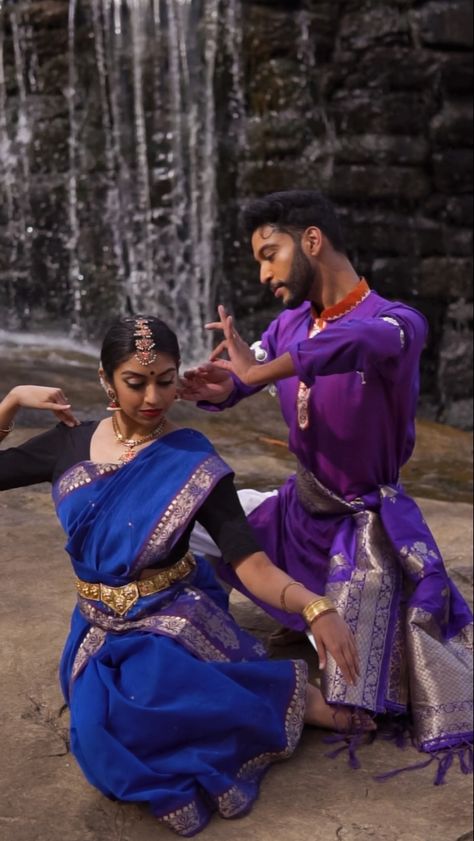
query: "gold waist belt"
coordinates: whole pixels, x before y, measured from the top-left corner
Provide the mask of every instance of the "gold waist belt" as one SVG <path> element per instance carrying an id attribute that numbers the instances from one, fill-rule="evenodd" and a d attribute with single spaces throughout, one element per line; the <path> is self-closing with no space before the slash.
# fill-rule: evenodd
<path id="1" fill-rule="evenodd" d="M 110 608 L 118 615 L 122 616 L 130 610 L 140 597 L 152 595 L 169 587 L 187 576 L 196 567 L 196 562 L 191 552 L 187 552 L 185 556 L 168 568 L 160 569 L 150 577 L 130 582 L 124 585 L 114 587 L 99 583 L 90 583 L 76 578 L 76 587 L 80 596 L 88 600 L 101 601 Z"/>

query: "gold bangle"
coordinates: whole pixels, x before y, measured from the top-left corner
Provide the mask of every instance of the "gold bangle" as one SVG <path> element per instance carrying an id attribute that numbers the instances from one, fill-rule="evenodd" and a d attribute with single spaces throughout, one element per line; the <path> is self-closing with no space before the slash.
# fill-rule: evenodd
<path id="1" fill-rule="evenodd" d="M 0 433 L 6 435 L 13 431 L 15 425 L 14 422 L 12 422 L 7 429 L 1 429 L 0 427 Z"/>
<path id="2" fill-rule="evenodd" d="M 312 620 L 310 624 L 310 625 L 318 619 L 325 615 L 329 613 L 337 613 L 337 609 L 334 607 L 330 608 L 325 609 L 327 610 L 323 610 L 316 615 Z"/>
<path id="3" fill-rule="evenodd" d="M 315 619 L 328 612 L 337 612 L 334 603 L 327 597 L 319 597 L 308 604 L 303 610 L 301 614 L 309 627 Z"/>
<path id="4" fill-rule="evenodd" d="M 286 612 L 290 612 L 286 604 L 285 597 L 287 590 L 292 586 L 296 586 L 303 587 L 306 586 L 301 583 L 293 580 L 288 583 L 284 587 L 281 592 L 280 601 L 282 609 Z"/>

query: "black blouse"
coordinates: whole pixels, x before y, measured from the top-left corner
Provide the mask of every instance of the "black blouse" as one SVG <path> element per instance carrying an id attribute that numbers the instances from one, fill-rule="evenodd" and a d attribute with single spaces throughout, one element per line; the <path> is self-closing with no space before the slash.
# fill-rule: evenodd
<path id="1" fill-rule="evenodd" d="M 62 423 L 47 432 L 34 437 L 21 445 L 0 451 L 0 491 L 46 482 L 54 483 L 66 470 L 78 463 L 90 459 L 90 441 L 100 421 L 89 421 L 71 429 Z M 229 563 L 234 563 L 251 554 L 261 550 L 248 523 L 235 489 L 232 475 L 228 475 L 219 481 L 197 513 L 195 518 L 209 533 L 219 548 L 225 561 Z M 160 565 L 168 566 L 184 555 L 188 548 L 190 536 L 194 524 L 193 520 L 173 548 L 170 554 Z"/>

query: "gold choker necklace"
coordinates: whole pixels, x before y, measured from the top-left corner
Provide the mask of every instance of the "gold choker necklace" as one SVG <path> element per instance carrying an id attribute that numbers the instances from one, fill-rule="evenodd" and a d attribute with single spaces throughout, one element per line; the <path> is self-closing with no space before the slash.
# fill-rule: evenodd
<path id="1" fill-rule="evenodd" d="M 120 430 L 118 423 L 117 416 L 113 414 L 112 421 L 114 434 L 116 438 L 127 450 L 120 456 L 119 461 L 120 463 L 125 464 L 131 461 L 137 454 L 134 450 L 140 445 L 157 438 L 160 436 L 164 428 L 166 421 L 166 417 L 163 417 L 157 427 L 148 434 L 140 438 L 133 438 L 127 439 Z"/>

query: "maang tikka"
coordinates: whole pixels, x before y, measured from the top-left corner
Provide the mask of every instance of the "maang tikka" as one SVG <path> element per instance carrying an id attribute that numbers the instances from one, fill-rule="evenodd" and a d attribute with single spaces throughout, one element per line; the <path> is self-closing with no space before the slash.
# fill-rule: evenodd
<path id="1" fill-rule="evenodd" d="M 135 357 L 138 362 L 145 367 L 154 363 L 158 356 L 150 327 L 147 320 L 143 318 L 138 318 L 135 325 L 134 337 L 135 339 Z"/>

